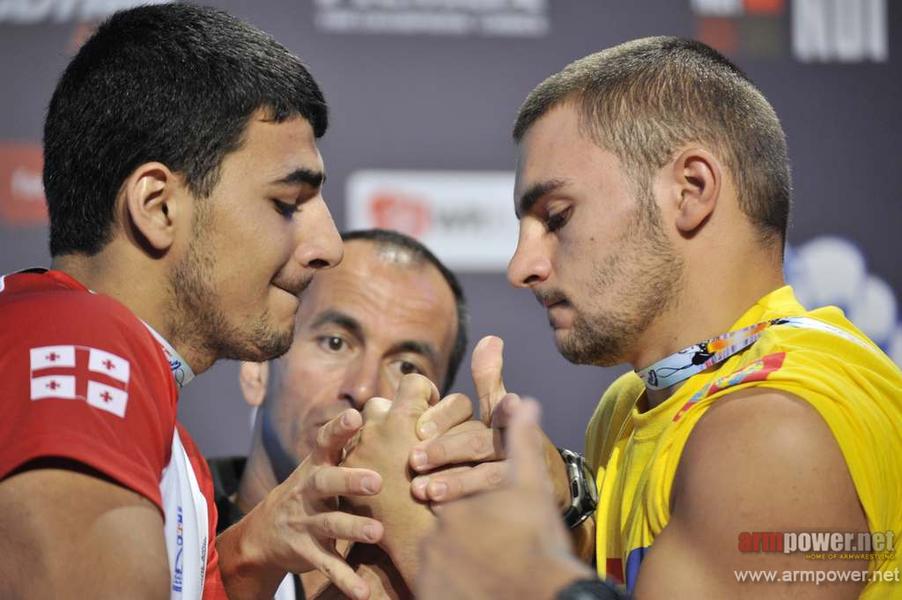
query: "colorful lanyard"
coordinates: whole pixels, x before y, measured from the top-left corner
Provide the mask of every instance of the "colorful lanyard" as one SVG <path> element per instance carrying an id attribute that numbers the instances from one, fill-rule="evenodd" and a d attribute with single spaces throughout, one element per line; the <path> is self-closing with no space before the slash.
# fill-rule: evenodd
<path id="1" fill-rule="evenodd" d="M 636 371 L 648 389 L 659 390 L 671 387 L 712 366 L 725 360 L 755 343 L 766 329 L 776 325 L 820 330 L 839 335 L 864 347 L 868 347 L 863 341 L 842 329 L 808 317 L 785 317 L 762 322 L 712 338 L 685 348 L 643 369 Z"/>
<path id="2" fill-rule="evenodd" d="M 160 345 L 167 359 L 172 374 L 179 391 L 192 380 L 195 376 L 194 372 L 188 364 L 167 340 L 148 324 L 145 321 L 144 324 Z"/>

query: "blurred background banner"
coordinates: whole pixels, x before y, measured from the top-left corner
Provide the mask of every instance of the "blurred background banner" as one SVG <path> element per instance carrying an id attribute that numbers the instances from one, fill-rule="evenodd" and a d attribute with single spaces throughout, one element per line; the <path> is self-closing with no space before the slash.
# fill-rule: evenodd
<path id="1" fill-rule="evenodd" d="M 556 443 L 580 449 L 585 425 L 601 392 L 622 370 L 572 366 L 556 353 L 544 312 L 529 293 L 510 288 L 502 272 L 517 240 L 512 193 L 515 152 L 510 131 L 519 104 L 538 82 L 576 58 L 635 37 L 664 34 L 694 37 L 719 48 L 747 72 L 773 104 L 786 129 L 792 162 L 795 206 L 790 230 L 787 275 L 807 304 L 835 303 L 901 363 L 902 337 L 898 305 L 902 292 L 902 143 L 902 3 L 883 0 L 547 0 L 224 0 L 209 2 L 259 26 L 302 57 L 324 89 L 331 111 L 331 125 L 321 145 L 329 177 L 325 194 L 339 227 L 389 226 L 416 235 L 460 273 L 471 307 L 470 339 L 493 332 L 506 340 L 505 377 L 508 389 L 535 396 L 545 405 L 547 430 Z M 53 87 L 66 63 L 98 22 L 115 10 L 142 3 L 128 0 L 0 0 L 0 273 L 49 263 L 46 217 L 40 175 L 42 122 Z M 179 408 L 183 419 L 207 454 L 245 453 L 249 442 L 248 410 L 238 390 L 236 363 L 222 362 L 186 389 Z M 465 393 L 473 390 L 466 367 L 456 383 Z"/>

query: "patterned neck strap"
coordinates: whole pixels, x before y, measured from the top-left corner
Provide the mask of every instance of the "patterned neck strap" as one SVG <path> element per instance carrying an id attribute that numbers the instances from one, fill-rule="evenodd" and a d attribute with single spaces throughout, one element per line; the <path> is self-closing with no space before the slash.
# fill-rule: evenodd
<path id="1" fill-rule="evenodd" d="M 789 322 L 789 319 L 774 319 L 755 324 L 738 330 L 729 332 L 702 342 L 694 344 L 664 358 L 647 367 L 635 372 L 644 380 L 647 389 L 659 390 L 671 387 L 712 366 L 725 360 L 755 343 L 764 331 L 771 326 Z"/>
<path id="2" fill-rule="evenodd" d="M 708 340 L 685 348 L 643 369 L 635 372 L 644 380 L 647 389 L 658 390 L 668 388 L 681 382 L 713 365 L 721 362 L 755 343 L 766 329 L 772 326 L 779 326 L 817 330 L 838 336 L 874 352 L 876 347 L 859 338 L 848 331 L 811 317 L 798 316 L 780 318 L 764 321 L 739 330 L 729 332 Z"/>
<path id="3" fill-rule="evenodd" d="M 144 324 L 160 345 L 169 363 L 169 366 L 179 391 L 191 381 L 195 376 L 194 372 L 188 364 L 167 340 L 148 324 L 145 321 Z"/>

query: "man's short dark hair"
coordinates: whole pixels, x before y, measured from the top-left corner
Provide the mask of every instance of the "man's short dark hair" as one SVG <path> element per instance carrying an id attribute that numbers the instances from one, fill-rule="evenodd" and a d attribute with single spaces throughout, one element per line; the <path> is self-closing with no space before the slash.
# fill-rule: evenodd
<path id="1" fill-rule="evenodd" d="M 520 109 L 513 132 L 514 139 L 519 143 L 531 125 L 556 105 L 572 101 L 580 112 L 581 128 L 590 140 L 617 156 L 639 184 L 647 184 L 653 170 L 664 165 L 681 144 L 695 142 L 709 144 L 724 161 L 737 187 L 740 208 L 760 230 L 765 241 L 785 241 L 791 198 L 791 185 L 785 136 L 775 112 L 761 93 L 742 71 L 716 51 L 700 42 L 672 37 L 653 37 L 632 41 L 579 59 L 544 81 L 531 92 Z"/>
<path id="2" fill-rule="evenodd" d="M 455 299 L 457 319 L 457 333 L 448 364 L 444 381 L 441 386 L 442 394 L 448 393 L 453 383 L 467 347 L 468 310 L 462 288 L 455 274 L 446 267 L 428 248 L 416 239 L 396 231 L 381 229 L 370 229 L 343 232 L 341 236 L 343 241 L 363 240 L 371 242 L 378 248 L 396 249 L 409 254 L 414 261 L 429 263 L 439 271 L 450 288 Z"/>
<path id="3" fill-rule="evenodd" d="M 115 200 L 124 180 L 141 164 L 157 160 L 185 178 L 188 186 L 197 197 L 207 197 L 218 180 L 223 157 L 240 147 L 250 116 L 261 109 L 276 123 L 298 115 L 309 121 L 317 138 L 327 129 L 327 106 L 319 87 L 300 60 L 266 34 L 221 11 L 182 3 L 135 7 L 112 15 L 81 48 L 63 73 L 50 103 L 44 131 L 44 185 L 50 214 L 50 251 L 53 256 L 70 253 L 97 254 L 110 239 Z"/>

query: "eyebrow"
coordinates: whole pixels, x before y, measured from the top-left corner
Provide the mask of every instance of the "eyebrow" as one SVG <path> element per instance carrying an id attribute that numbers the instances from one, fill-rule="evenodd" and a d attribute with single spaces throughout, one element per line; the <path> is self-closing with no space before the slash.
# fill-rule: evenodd
<path id="1" fill-rule="evenodd" d="M 418 354 L 428 359 L 434 366 L 438 366 L 437 357 L 437 353 L 433 345 L 426 342 L 414 340 L 405 340 L 395 345 L 391 350 L 391 354 L 394 354 L 406 352 Z"/>
<path id="2" fill-rule="evenodd" d="M 298 168 L 282 178 L 273 181 L 272 183 L 278 185 L 296 185 L 303 184 L 318 188 L 325 184 L 326 176 L 324 172 L 303 168 Z"/>
<path id="3" fill-rule="evenodd" d="M 364 339 L 363 329 L 359 321 L 340 311 L 330 309 L 321 313 L 313 322 L 311 328 L 316 329 L 327 324 L 332 324 L 344 328 L 352 335 L 360 340 Z M 421 355 L 431 361 L 433 365 L 438 365 L 438 353 L 434 346 L 427 342 L 416 340 L 404 340 L 391 347 L 389 354 L 408 352 Z"/>
<path id="4" fill-rule="evenodd" d="M 363 330 L 361 324 L 354 318 L 342 312 L 330 308 L 319 315 L 312 324 L 312 328 L 316 329 L 324 325 L 329 324 L 337 325 L 347 330 L 353 335 L 359 339 L 363 339 Z"/>
<path id="5" fill-rule="evenodd" d="M 533 207 L 533 205 L 543 196 L 564 186 L 567 182 L 562 179 L 554 179 L 537 183 L 529 187 L 521 196 L 519 200 L 515 205 L 515 214 L 518 220 Z"/>

